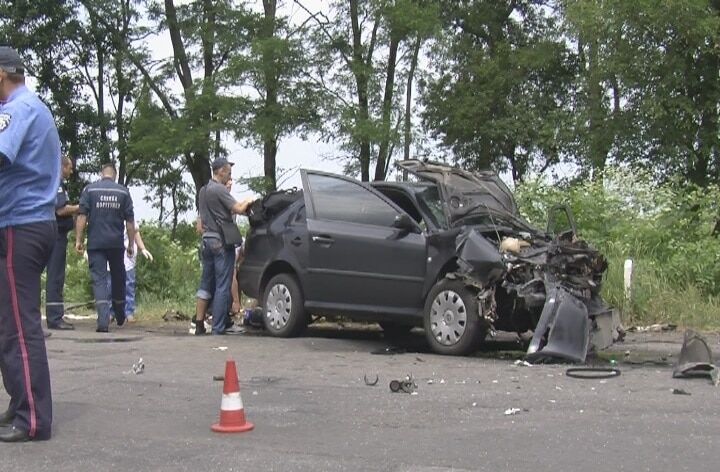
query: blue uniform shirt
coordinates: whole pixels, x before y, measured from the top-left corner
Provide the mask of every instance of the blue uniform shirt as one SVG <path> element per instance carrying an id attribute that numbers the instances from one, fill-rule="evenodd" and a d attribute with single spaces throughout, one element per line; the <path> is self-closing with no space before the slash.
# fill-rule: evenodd
<path id="1" fill-rule="evenodd" d="M 56 193 L 60 184 L 61 164 L 61 147 L 58 132 L 51 113 L 44 103 L 24 86 L 19 86 L 10 96 L 5 104 L 0 106 L 0 154 L 5 157 L 0 157 L 0 228 L 55 220 Z"/>
<path id="2" fill-rule="evenodd" d="M 128 189 L 109 178 L 104 178 L 99 181 L 86 186 L 82 193 L 79 204 L 79 213 L 88 216 L 88 250 L 124 248 L 125 221 L 134 221 L 133 203 Z"/>

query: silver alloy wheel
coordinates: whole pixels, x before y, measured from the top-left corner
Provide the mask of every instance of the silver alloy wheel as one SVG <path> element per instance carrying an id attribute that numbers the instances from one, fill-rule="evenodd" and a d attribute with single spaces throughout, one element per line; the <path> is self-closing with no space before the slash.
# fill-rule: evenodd
<path id="1" fill-rule="evenodd" d="M 467 312 L 465 304 L 460 295 L 451 290 L 446 290 L 439 293 L 435 298 L 432 303 L 430 311 L 430 326 L 432 334 L 436 341 L 445 346 L 451 346 L 459 342 L 465 331 L 467 324 Z"/>
<path id="2" fill-rule="evenodd" d="M 271 327 L 276 330 L 280 330 L 286 326 L 290 317 L 292 306 L 292 299 L 291 294 L 287 286 L 283 284 L 277 284 L 272 287 L 267 296 L 265 313 Z"/>

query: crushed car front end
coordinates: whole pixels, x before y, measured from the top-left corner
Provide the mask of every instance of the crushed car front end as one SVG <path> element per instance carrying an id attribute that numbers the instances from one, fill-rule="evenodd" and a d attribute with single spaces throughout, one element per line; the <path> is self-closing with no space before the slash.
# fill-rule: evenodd
<path id="1" fill-rule="evenodd" d="M 454 236 L 457 268 L 444 277 L 459 279 L 476 291 L 479 302 L 479 314 L 490 334 L 497 330 L 532 334 L 527 356 L 530 361 L 558 359 L 584 363 L 594 331 L 618 328 L 612 324 L 612 312 L 602 299 L 600 294 L 607 261 L 600 253 L 578 237 L 573 223 L 571 230 L 556 235 L 534 228 L 521 217 L 511 193 L 494 173 L 473 174 L 442 164 L 403 160 L 398 166 L 423 181 L 432 181 L 438 186 L 447 223 L 443 233 Z M 612 339 L 612 335 L 603 332 L 594 346 L 603 349 Z M 434 241 L 442 241 L 447 238 L 436 236 Z M 566 208 L 569 220 L 573 217 Z"/>

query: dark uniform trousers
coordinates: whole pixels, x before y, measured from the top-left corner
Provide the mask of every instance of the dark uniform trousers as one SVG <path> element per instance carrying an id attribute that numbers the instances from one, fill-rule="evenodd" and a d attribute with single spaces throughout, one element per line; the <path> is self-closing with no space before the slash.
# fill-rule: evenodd
<path id="1" fill-rule="evenodd" d="M 41 322 L 41 275 L 47 264 L 56 238 L 57 229 L 55 221 L 0 228 L 0 368 L 5 389 L 10 396 L 9 410 L 15 414 L 13 425 L 17 428 L 28 432 L 31 438 L 46 439 L 51 435 L 52 412 L 51 387 L 45 342 Z"/>
<path id="2" fill-rule="evenodd" d="M 115 249 L 102 249 L 88 250 L 88 257 L 98 318 L 98 328 L 108 328 L 111 315 L 111 306 L 115 317 L 119 324 L 123 323 L 125 318 L 126 274 L 124 263 L 124 247 Z M 108 292 L 108 265 L 110 270 L 111 293 Z"/>
<path id="3" fill-rule="evenodd" d="M 60 230 L 53 246 L 47 268 L 46 293 L 46 319 L 48 327 L 58 324 L 62 319 L 64 315 L 64 300 L 63 293 L 65 281 L 68 237 L 68 232 Z"/>

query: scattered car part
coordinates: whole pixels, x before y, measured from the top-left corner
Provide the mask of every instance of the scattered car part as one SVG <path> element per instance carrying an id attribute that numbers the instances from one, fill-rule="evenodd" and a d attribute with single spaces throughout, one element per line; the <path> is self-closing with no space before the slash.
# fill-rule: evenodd
<path id="1" fill-rule="evenodd" d="M 145 368 L 145 366 L 144 362 L 142 358 L 138 358 L 140 359 L 135 363 L 133 365 L 130 370 L 125 372 L 125 374 L 133 374 L 138 375 L 143 373 Z"/>
<path id="2" fill-rule="evenodd" d="M 365 373 L 364 378 L 365 385 L 370 386 L 375 386 L 378 384 L 379 380 L 379 377 L 376 373 L 376 377 L 374 381 L 369 381 L 366 374 Z"/>
<path id="3" fill-rule="evenodd" d="M 414 393 L 417 389 L 417 385 L 412 376 L 413 375 L 408 375 L 402 380 L 392 380 L 389 385 L 390 390 L 394 393 L 401 392 L 410 394 Z"/>
<path id="4" fill-rule="evenodd" d="M 522 410 L 519 408 L 509 408 L 504 411 L 504 415 L 508 416 L 515 415 L 521 412 Z"/>
<path id="5" fill-rule="evenodd" d="M 713 371 L 717 370 L 713 362 L 712 352 L 704 338 L 698 333 L 692 330 L 687 330 L 684 334 L 684 340 L 678 361 L 673 371 L 673 378 L 690 377 L 702 377 L 709 376 L 712 380 Z"/>
<path id="6" fill-rule="evenodd" d="M 546 302 L 539 321 L 527 352 L 527 357 L 530 362 L 542 361 L 548 358 L 559 358 L 573 362 L 581 363 L 585 361 L 588 347 L 590 330 L 590 323 L 586 306 L 563 287 L 556 286 L 549 290 Z"/>
<path id="7" fill-rule="evenodd" d="M 620 369 L 614 368 L 588 367 L 579 367 L 575 368 L 567 368 L 565 375 L 572 378 L 593 380 L 600 379 L 607 379 L 617 377 L 621 375 Z"/>
<path id="8" fill-rule="evenodd" d="M 631 332 L 643 333 L 644 332 L 662 332 L 675 331 L 678 325 L 672 324 L 664 323 L 662 324 L 656 324 L 645 326 L 634 326 L 629 328 L 628 331 Z"/>
<path id="9" fill-rule="evenodd" d="M 372 351 L 371 350 L 371 354 L 376 355 L 388 355 L 403 354 L 407 352 L 406 348 L 391 346 L 376 350 Z"/>
<path id="10" fill-rule="evenodd" d="M 674 388 L 671 390 L 672 394 L 679 395 L 691 395 L 691 393 L 684 390 L 682 389 Z"/>

